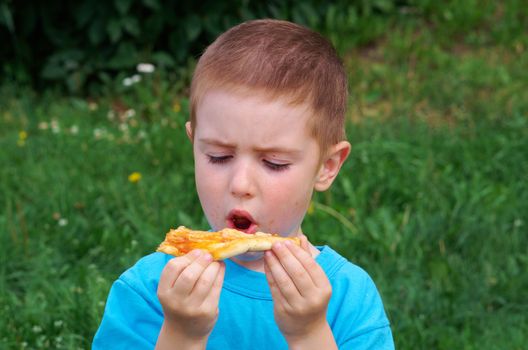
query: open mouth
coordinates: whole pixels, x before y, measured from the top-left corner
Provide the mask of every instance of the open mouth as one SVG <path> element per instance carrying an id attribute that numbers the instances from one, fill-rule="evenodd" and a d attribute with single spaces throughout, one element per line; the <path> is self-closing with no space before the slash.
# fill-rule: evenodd
<path id="1" fill-rule="evenodd" d="M 230 228 L 236 229 L 243 232 L 248 233 L 255 233 L 257 226 L 254 220 L 248 212 L 240 210 L 232 210 L 228 216 L 227 221 L 227 226 Z"/>

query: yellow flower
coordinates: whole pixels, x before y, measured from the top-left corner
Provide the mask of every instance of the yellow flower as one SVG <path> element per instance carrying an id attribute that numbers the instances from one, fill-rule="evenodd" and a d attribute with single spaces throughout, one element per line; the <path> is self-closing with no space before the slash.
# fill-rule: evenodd
<path id="1" fill-rule="evenodd" d="M 141 173 L 137 172 L 132 172 L 128 177 L 129 182 L 134 183 L 136 183 L 140 181 L 142 176 Z"/>
<path id="2" fill-rule="evenodd" d="M 21 147 L 25 145 L 25 142 L 28 137 L 28 135 L 26 131 L 22 130 L 23 131 L 19 131 L 18 136 L 17 145 Z"/>
<path id="3" fill-rule="evenodd" d="M 308 215 L 312 215 L 315 211 L 315 209 L 313 201 L 311 201 L 308 209 L 307 212 Z"/>
<path id="4" fill-rule="evenodd" d="M 176 114 L 177 113 L 181 111 L 181 105 L 177 102 L 176 101 L 173 105 L 173 110 Z"/>

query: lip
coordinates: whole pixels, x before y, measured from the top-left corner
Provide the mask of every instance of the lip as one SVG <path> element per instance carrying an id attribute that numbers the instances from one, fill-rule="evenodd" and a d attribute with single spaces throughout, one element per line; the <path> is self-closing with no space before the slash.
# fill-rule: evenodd
<path id="1" fill-rule="evenodd" d="M 234 209 L 229 212 L 229 213 L 226 219 L 226 226 L 229 228 L 236 229 L 242 232 L 249 234 L 253 234 L 257 232 L 258 225 L 257 224 L 251 215 L 247 211 L 240 209 Z M 246 229 L 242 230 L 236 227 L 233 221 L 234 216 L 235 217 L 244 217 L 251 221 L 251 225 Z"/>

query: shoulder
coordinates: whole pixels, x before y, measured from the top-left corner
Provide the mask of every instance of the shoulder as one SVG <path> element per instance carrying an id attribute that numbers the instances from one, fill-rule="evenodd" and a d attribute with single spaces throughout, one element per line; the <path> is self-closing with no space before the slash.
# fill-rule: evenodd
<path id="1" fill-rule="evenodd" d="M 373 283 L 368 273 L 362 268 L 352 263 L 328 246 L 321 247 L 321 253 L 317 258 L 317 260 L 324 270 L 332 284 L 335 283 L 346 284 L 344 285 L 353 284 L 354 286 L 365 285 L 364 287 L 369 287 L 365 284 Z"/>
<path id="2" fill-rule="evenodd" d="M 359 266 L 352 263 L 328 246 L 324 246 L 321 251 L 319 262 L 325 271 L 332 285 L 335 294 L 345 294 L 349 297 L 359 298 L 380 297 L 377 288 L 373 280 L 365 270 Z"/>
<path id="3" fill-rule="evenodd" d="M 163 269 L 172 256 L 160 252 L 156 252 L 143 257 L 121 275 L 118 280 L 133 287 L 134 286 L 142 284 L 147 285 L 150 287 L 157 287 L 161 273 Z"/>
<path id="4" fill-rule="evenodd" d="M 344 339 L 348 339 L 356 337 L 362 334 L 373 334 L 379 330 L 388 329 L 390 334 L 389 323 L 380 294 L 373 280 L 364 269 L 350 262 L 329 247 L 324 246 L 321 252 L 321 265 L 325 271 L 329 279 L 332 286 L 332 297 L 329 306 L 328 313 L 334 324 L 334 331 L 339 338 Z"/>

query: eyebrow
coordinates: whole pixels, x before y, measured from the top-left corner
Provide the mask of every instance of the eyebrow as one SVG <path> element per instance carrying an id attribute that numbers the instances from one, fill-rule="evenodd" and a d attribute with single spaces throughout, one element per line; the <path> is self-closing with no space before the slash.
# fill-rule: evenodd
<path id="1" fill-rule="evenodd" d="M 292 155 L 298 154 L 302 152 L 302 150 L 298 149 L 283 147 L 275 146 L 270 147 L 256 147 L 254 150 L 260 153 L 271 153 L 294 154 Z M 236 146 L 227 142 L 220 140 L 209 138 L 201 138 L 197 141 L 210 145 L 217 146 L 233 149 L 237 148 Z"/>

